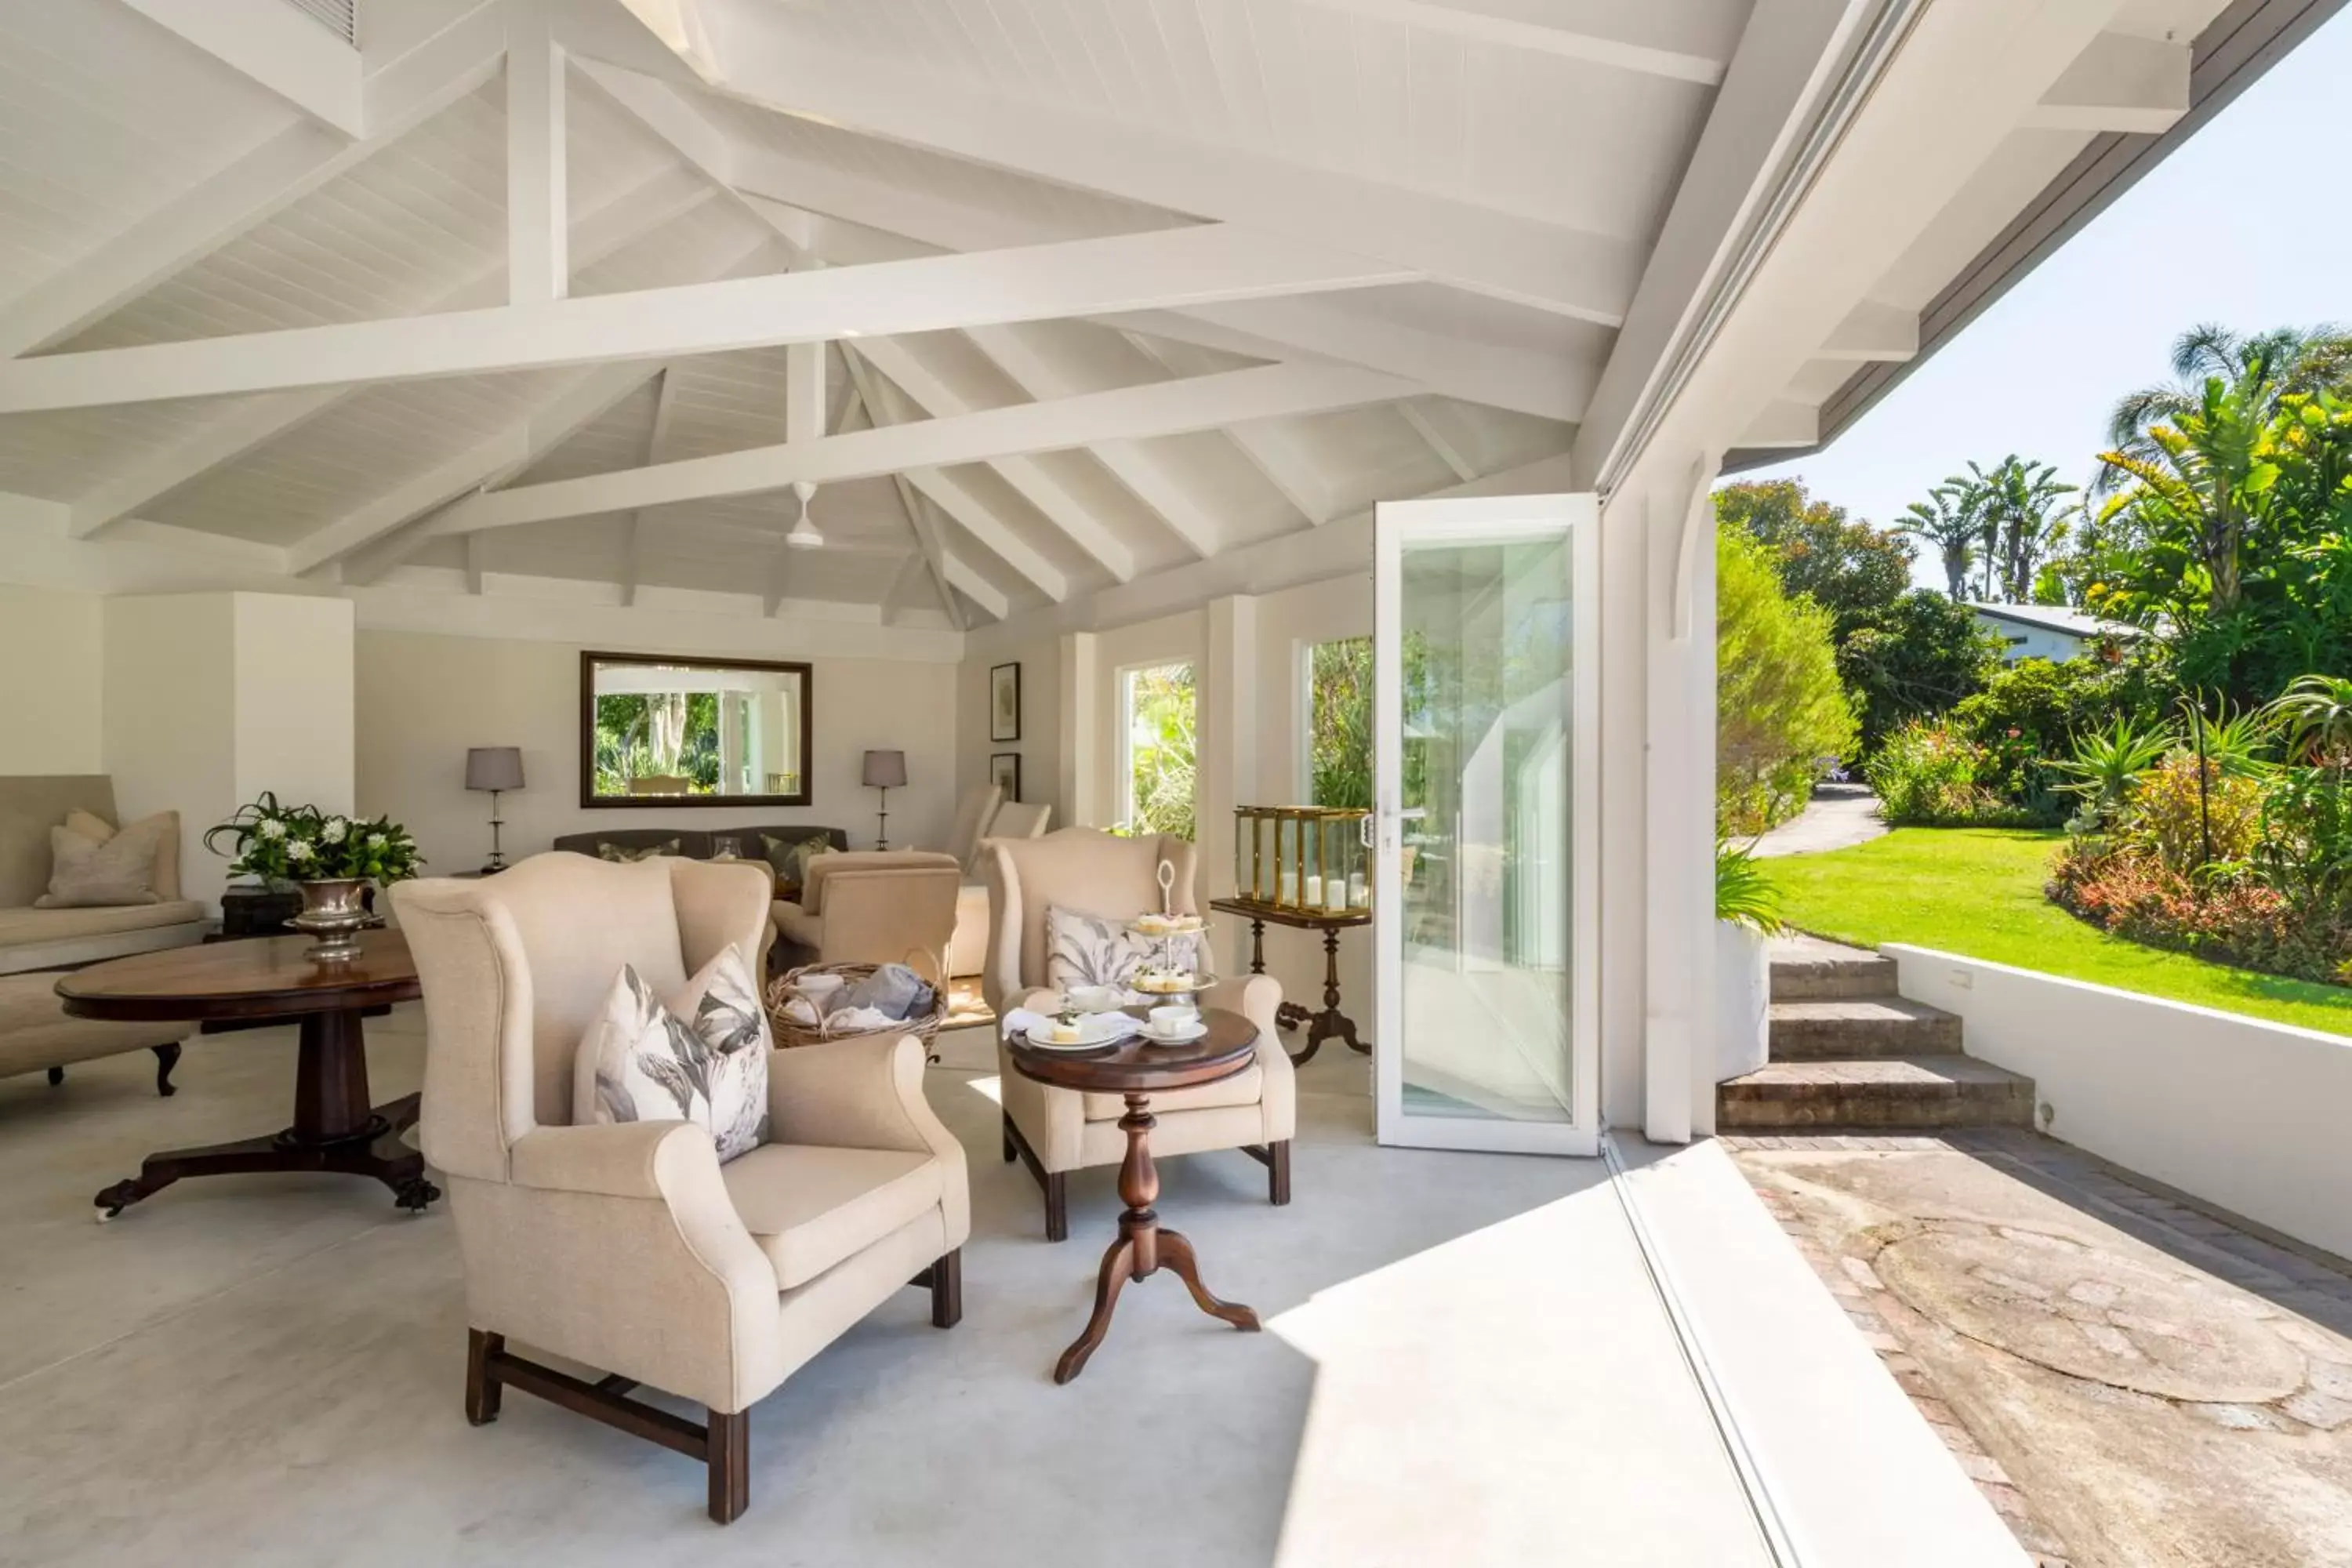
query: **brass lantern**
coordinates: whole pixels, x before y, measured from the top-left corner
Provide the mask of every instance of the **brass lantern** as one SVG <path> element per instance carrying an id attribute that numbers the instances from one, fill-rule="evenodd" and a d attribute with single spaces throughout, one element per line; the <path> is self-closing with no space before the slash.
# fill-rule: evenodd
<path id="1" fill-rule="evenodd" d="M 1370 907 L 1362 833 L 1369 813 L 1360 809 L 1332 808 L 1322 811 L 1318 826 L 1320 847 L 1320 882 L 1310 889 L 1319 896 L 1314 903 L 1318 912 L 1336 917 Z"/>
<path id="2" fill-rule="evenodd" d="M 1265 886 L 1268 859 L 1264 852 L 1263 833 L 1264 808 L 1250 806 L 1235 807 L 1234 867 L 1235 897 L 1249 901 L 1265 901 L 1267 897 Z"/>

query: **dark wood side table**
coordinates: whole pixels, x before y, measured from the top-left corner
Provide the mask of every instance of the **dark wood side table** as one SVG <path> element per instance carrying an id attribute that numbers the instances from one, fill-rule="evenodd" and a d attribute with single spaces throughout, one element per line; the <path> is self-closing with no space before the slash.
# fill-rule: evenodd
<path id="1" fill-rule="evenodd" d="M 1252 1308 L 1220 1300 L 1201 1284 L 1193 1246 L 1181 1232 L 1161 1228 L 1153 1206 L 1160 1187 L 1148 1141 L 1156 1121 L 1150 1109 L 1150 1095 L 1218 1081 L 1244 1070 L 1255 1058 L 1258 1031 L 1243 1015 L 1220 1009 L 1202 1009 L 1208 1030 L 1202 1039 L 1167 1047 L 1132 1037 L 1084 1054 L 1040 1048 L 1015 1036 L 1007 1048 L 1017 1070 L 1040 1082 L 1081 1092 L 1121 1094 L 1128 1109 L 1118 1124 L 1129 1140 L 1118 1179 L 1118 1193 L 1127 1206 L 1118 1222 L 1118 1235 L 1103 1258 L 1093 1311 L 1082 1334 L 1059 1358 L 1054 1374 L 1057 1384 L 1074 1380 L 1107 1334 L 1118 1294 L 1129 1279 L 1142 1279 L 1164 1267 L 1178 1275 L 1201 1310 L 1244 1331 L 1258 1331 L 1262 1324 Z"/>
<path id="2" fill-rule="evenodd" d="M 299 1020 L 299 1045 L 293 1124 L 273 1135 L 148 1155 L 139 1174 L 102 1190 L 93 1200 L 107 1218 L 184 1177 L 261 1172 L 337 1172 L 373 1177 L 393 1189 L 398 1207 L 419 1213 L 441 1194 L 425 1175 L 423 1159 L 398 1136 L 417 1119 L 419 1097 L 413 1094 L 377 1108 L 370 1104 L 362 1017 L 368 1010 L 419 998 L 422 990 L 404 936 L 394 930 L 366 932 L 358 955 L 323 963 L 304 956 L 316 939 L 298 934 L 170 949 L 104 963 L 60 976 L 56 988 L 69 1016 L 111 1020 Z"/>
<path id="3" fill-rule="evenodd" d="M 1267 921 L 1291 928 L 1322 931 L 1327 962 L 1322 1010 L 1314 1014 L 1298 1003 L 1285 1001 L 1276 1011 L 1278 1026 L 1295 1029 L 1305 1024 L 1308 1031 L 1304 1048 L 1291 1058 L 1294 1065 L 1303 1066 L 1312 1059 L 1325 1038 L 1339 1038 L 1356 1052 L 1369 1054 L 1370 1047 L 1358 1040 L 1354 1021 L 1339 1011 L 1338 957 L 1340 931 L 1369 926 L 1373 919 L 1369 910 L 1336 914 L 1318 914 L 1235 899 L 1212 900 L 1213 910 L 1244 917 L 1250 921 L 1252 939 L 1250 973 L 1264 973 L 1263 934 Z"/>

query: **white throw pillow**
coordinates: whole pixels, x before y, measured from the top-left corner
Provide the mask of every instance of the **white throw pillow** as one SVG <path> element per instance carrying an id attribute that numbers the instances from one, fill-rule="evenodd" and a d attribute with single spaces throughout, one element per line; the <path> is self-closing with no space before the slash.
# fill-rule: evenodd
<path id="1" fill-rule="evenodd" d="M 634 967 L 625 964 L 583 1039 L 575 1059 L 573 1102 L 575 1125 L 660 1120 L 690 1120 L 710 1131 L 722 1163 L 761 1144 L 769 1131 L 768 1058 L 773 1039 L 748 962 L 738 946 L 730 945 L 667 999 L 656 997 Z"/>
<path id="2" fill-rule="evenodd" d="M 1177 968 L 1198 967 L 1199 940 L 1195 934 L 1156 939 L 1128 931 L 1125 921 L 1104 920 L 1049 906 L 1045 915 L 1045 983 L 1062 993 L 1077 987 L 1106 986 L 1123 989 L 1125 1005 L 1140 1005 L 1156 999 L 1125 987 L 1126 981 L 1147 962 L 1158 962 L 1164 953 Z"/>

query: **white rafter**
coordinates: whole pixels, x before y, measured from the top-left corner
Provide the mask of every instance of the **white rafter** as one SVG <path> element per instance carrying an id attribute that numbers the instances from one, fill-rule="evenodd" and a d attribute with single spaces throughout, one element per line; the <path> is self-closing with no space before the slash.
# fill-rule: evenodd
<path id="1" fill-rule="evenodd" d="M 610 410 L 660 371 L 659 365 L 625 363 L 592 370 L 567 391 L 523 420 L 304 536 L 288 548 L 289 569 L 299 574 L 334 562 L 398 528 L 402 523 L 470 490 L 502 482 Z"/>
<path id="2" fill-rule="evenodd" d="M 954 563 L 921 496 L 908 484 L 904 474 L 891 476 L 918 552 L 926 565 L 942 609 L 957 631 L 966 630 L 967 619 L 956 596 Z M 854 415 L 864 419 L 866 429 L 879 428 L 881 422 L 874 412 L 879 390 L 876 376 L 856 354 L 844 351 L 843 359 L 854 388 L 853 401 L 844 411 L 843 430 L 850 429 L 847 421 Z M 991 613 L 1001 619 L 1010 605 L 1000 594 Z"/>
<path id="3" fill-rule="evenodd" d="M 2172 127 L 2189 109 L 2192 53 L 2189 45 L 2108 32 L 2096 37 L 2029 113 L 2024 123 L 2031 128 L 2085 132 L 2159 134 Z"/>
<path id="4" fill-rule="evenodd" d="M 1134 552 L 1077 497 L 1033 458 L 1020 457 L 1001 460 L 990 466 L 1016 492 L 1120 583 L 1130 580 L 1138 570 Z M 974 407 L 929 370 L 908 347 L 891 339 L 863 339 L 855 349 L 928 416 L 945 417 L 974 412 Z"/>
<path id="5" fill-rule="evenodd" d="M 1216 552 L 1220 540 L 1220 521 L 1192 495 L 1173 469 L 1148 448 L 1129 441 L 1110 441 L 1091 447 L 1095 458 L 1153 511 L 1197 555 L 1204 559 Z M 1066 398 L 1088 390 L 1035 346 L 1031 337 L 1015 327 L 971 328 L 967 336 L 1010 379 L 1034 399 Z"/>
<path id="6" fill-rule="evenodd" d="M 690 285 L 556 301 L 60 354 L 0 364 L 0 413 L 97 406 L 152 400 L 657 358 L 824 340 L 1375 285 L 1411 279 L 1391 265 L 1227 226 L 1208 226 Z"/>
<path id="7" fill-rule="evenodd" d="M 1301 4 L 1349 13 L 1467 40 L 1543 53 L 1706 86 L 1716 86 L 1724 77 L 1725 58 L 1690 21 L 1688 11 L 1649 4 L 1623 5 L 1618 0 L 1547 0 L 1541 4 L 1499 0 L 1298 0 Z"/>
<path id="8" fill-rule="evenodd" d="M 1224 426 L 1223 434 L 1241 454 L 1310 525 L 1318 527 L 1331 517 L 1330 498 L 1320 476 L 1288 433 L 1266 424 L 1236 419 Z M 1131 333 L 1126 335 L 1132 347 L 1164 368 L 1170 368 L 1166 355 L 1150 342 Z"/>
<path id="9" fill-rule="evenodd" d="M 362 389 L 334 387 L 275 395 L 237 406 L 199 430 L 74 500 L 68 531 L 76 538 L 87 538 L 134 513 L 142 506 L 319 416 Z M 584 269 L 711 200 L 708 191 L 663 195 L 674 181 L 658 174 L 596 209 L 582 221 L 570 248 L 575 264 Z M 425 308 L 429 310 L 462 310 L 492 302 L 504 295 L 507 265 L 500 259 Z"/>
<path id="10" fill-rule="evenodd" d="M 1423 407 L 1417 399 L 1397 404 L 1397 411 L 1455 476 L 1458 480 L 1465 483 L 1477 479 L 1477 470 L 1463 453 L 1456 442 L 1438 428 L 1431 411 Z"/>
<path id="11" fill-rule="evenodd" d="M 549 482 L 468 498 L 432 521 L 428 532 L 443 534 L 779 489 L 801 479 L 824 483 L 1096 444 L 1214 428 L 1234 422 L 1341 409 L 1411 395 L 1420 390 L 1412 384 L 1345 366 L 1286 364 L 1213 374 L 827 437 L 817 441 L 773 445 L 611 474 Z"/>
<path id="12" fill-rule="evenodd" d="M 1817 357 L 1840 361 L 1903 363 L 1916 356 L 1920 345 L 1917 312 L 1875 300 L 1864 300 L 1853 310 L 1822 347 Z"/>
<path id="13" fill-rule="evenodd" d="M 772 108 L 1163 208 L 1346 247 L 1460 288 L 1611 326 L 1620 320 L 1638 279 L 1642 247 L 1635 239 L 1567 228 L 1474 204 L 1182 136 L 1133 122 L 977 91 L 962 82 L 808 42 L 762 0 L 719 0 L 727 41 L 719 65 L 725 90 Z"/>
<path id="14" fill-rule="evenodd" d="M 306 122 L 290 126 L 105 241 L 0 310 L 0 359 L 30 353 L 60 342 L 361 163 L 410 130 L 488 81 L 498 69 L 504 43 L 504 22 L 492 3 L 486 5 L 367 79 L 370 134 L 356 142 Z M 297 16 L 296 26 L 313 26 Z"/>
<path id="15" fill-rule="evenodd" d="M 549 27 L 549 0 L 509 0 L 506 76 L 506 123 L 509 302 L 515 305 L 543 303 L 565 298 L 569 286 L 565 56 Z"/>
<path id="16" fill-rule="evenodd" d="M 661 461 L 667 450 L 676 414 L 677 374 L 674 366 L 661 370 L 654 411 L 644 449 L 643 462 L 649 467 Z M 635 606 L 642 584 L 644 555 L 643 546 L 644 521 L 642 511 L 632 511 L 627 523 L 625 578 L 622 585 L 623 605 Z"/>
<path id="17" fill-rule="evenodd" d="M 365 128 L 360 50 L 278 0 L 121 0 L 133 9 L 307 115 L 349 137 L 360 137 Z"/>

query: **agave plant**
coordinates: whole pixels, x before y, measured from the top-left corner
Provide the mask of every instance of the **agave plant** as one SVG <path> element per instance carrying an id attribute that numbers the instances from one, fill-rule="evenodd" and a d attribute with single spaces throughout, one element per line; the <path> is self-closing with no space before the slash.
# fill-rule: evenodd
<path id="1" fill-rule="evenodd" d="M 2206 759 L 2221 776 L 2263 779 L 2277 771 L 2268 756 L 2278 729 L 2278 721 L 2268 708 L 2231 710 L 2225 701 L 2219 702 L 2220 717 L 2208 716 L 2199 700 L 2185 695 L 2179 703 L 2184 726 L 2178 746 L 2182 752 Z"/>
<path id="2" fill-rule="evenodd" d="M 1715 868 L 1716 918 L 1769 936 L 1786 929 L 1780 911 L 1780 891 L 1755 859 L 1753 844 L 1734 847 L 1728 840 L 1717 840 Z"/>
<path id="3" fill-rule="evenodd" d="M 2063 787 L 2084 798 L 2085 826 L 2094 826 L 2125 805 L 2138 779 L 2158 765 L 2179 742 L 2170 727 L 2157 721 L 2139 722 L 2119 714 L 2108 727 L 2074 737 L 2073 757 L 2051 764 L 2067 782 Z"/>

